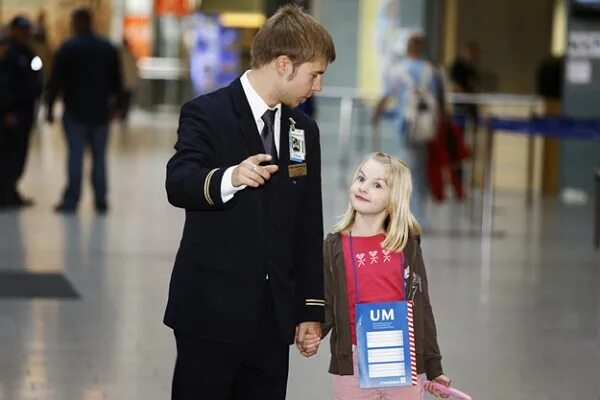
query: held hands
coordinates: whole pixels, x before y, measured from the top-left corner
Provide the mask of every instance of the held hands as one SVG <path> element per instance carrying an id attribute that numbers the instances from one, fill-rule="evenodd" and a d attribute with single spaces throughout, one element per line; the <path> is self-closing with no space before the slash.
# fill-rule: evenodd
<path id="1" fill-rule="evenodd" d="M 426 382 L 424 388 L 433 395 L 437 397 L 447 398 L 449 397 L 448 395 L 443 393 L 431 382 Z M 451 381 L 448 377 L 443 374 L 432 380 L 432 381 L 450 388 Z"/>
<path id="2" fill-rule="evenodd" d="M 306 357 L 310 357 L 316 354 L 321 340 L 321 331 L 320 322 L 303 322 L 297 325 L 296 329 L 295 342 L 300 354 Z"/>
<path id="3" fill-rule="evenodd" d="M 231 178 L 232 186 L 237 187 L 245 185 L 255 188 L 264 185 L 278 169 L 278 165 L 270 165 L 260 166 L 261 163 L 271 161 L 272 157 L 271 155 L 263 154 L 257 154 L 247 158 L 234 168 Z"/>

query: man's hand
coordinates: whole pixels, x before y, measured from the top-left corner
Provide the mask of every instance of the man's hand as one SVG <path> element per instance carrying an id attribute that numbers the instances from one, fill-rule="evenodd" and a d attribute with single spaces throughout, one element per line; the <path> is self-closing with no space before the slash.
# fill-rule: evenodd
<path id="1" fill-rule="evenodd" d="M 278 171 L 278 165 L 270 165 L 260 166 L 261 163 L 271 161 L 272 157 L 271 155 L 263 154 L 257 154 L 248 158 L 235 167 L 232 173 L 231 182 L 234 187 L 238 187 L 242 185 L 246 185 L 255 188 L 263 185 L 270 179 L 271 175 Z"/>
<path id="2" fill-rule="evenodd" d="M 295 342 L 300 354 L 306 357 L 311 357 L 317 353 L 321 338 L 321 327 L 319 322 L 310 321 L 306 322 L 303 322 L 297 325 L 296 330 Z"/>

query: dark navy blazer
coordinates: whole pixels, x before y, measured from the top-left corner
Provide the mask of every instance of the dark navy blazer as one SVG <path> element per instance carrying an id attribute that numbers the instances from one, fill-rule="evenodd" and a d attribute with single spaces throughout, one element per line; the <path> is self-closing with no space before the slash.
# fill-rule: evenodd
<path id="1" fill-rule="evenodd" d="M 279 153 L 279 170 L 263 187 L 240 190 L 230 201 L 222 203 L 221 182 L 225 169 L 238 164 L 250 156 L 264 151 L 252 112 L 239 79 L 229 86 L 199 97 L 183 105 L 180 116 L 176 152 L 167 165 L 166 189 L 170 203 L 186 210 L 185 224 L 171 279 L 168 302 L 164 321 L 171 328 L 210 339 L 239 343 L 248 339 L 248 332 L 256 328 L 267 275 L 283 340 L 292 344 L 296 324 L 305 321 L 322 321 L 324 316 L 322 257 L 323 232 L 319 130 L 315 122 L 300 111 L 282 105 Z M 297 129 L 305 130 L 307 176 L 289 177 L 289 138 L 290 116 L 295 121 Z"/>

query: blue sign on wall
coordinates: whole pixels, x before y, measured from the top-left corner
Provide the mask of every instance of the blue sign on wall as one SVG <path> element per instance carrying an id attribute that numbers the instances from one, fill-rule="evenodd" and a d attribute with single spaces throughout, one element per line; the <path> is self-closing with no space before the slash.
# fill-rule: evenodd
<path id="1" fill-rule="evenodd" d="M 209 15 L 197 13 L 192 16 L 192 32 L 193 40 L 190 50 L 190 73 L 194 90 L 197 95 L 209 92 L 225 86 L 232 82 L 239 75 L 239 53 L 236 46 L 239 35 L 239 30 L 231 28 L 226 28 L 220 25 L 217 15 Z"/>

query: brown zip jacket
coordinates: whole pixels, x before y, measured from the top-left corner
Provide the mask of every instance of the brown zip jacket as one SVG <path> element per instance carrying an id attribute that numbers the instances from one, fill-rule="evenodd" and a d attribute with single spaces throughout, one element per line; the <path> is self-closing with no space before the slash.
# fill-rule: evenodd
<path id="1" fill-rule="evenodd" d="M 337 233 L 328 235 L 324 243 L 324 274 L 325 296 L 325 321 L 322 325 L 323 338 L 331 331 L 330 345 L 331 353 L 329 372 L 336 375 L 353 375 L 352 344 L 348 307 L 345 269 L 341 235 Z M 421 251 L 419 237 L 411 237 L 403 251 L 405 256 L 405 280 L 407 291 L 407 299 L 413 299 L 415 335 L 415 346 L 417 361 L 417 374 L 426 373 L 428 379 L 434 379 L 443 373 L 441 362 L 441 356 L 437 341 L 436 327 L 428 293 L 428 286 L 426 273 Z"/>

